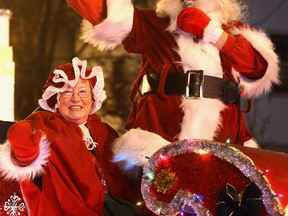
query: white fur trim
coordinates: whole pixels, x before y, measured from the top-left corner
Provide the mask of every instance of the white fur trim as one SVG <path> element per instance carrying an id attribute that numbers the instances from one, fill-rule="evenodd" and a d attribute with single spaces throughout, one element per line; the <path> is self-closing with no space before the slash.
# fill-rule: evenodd
<path id="1" fill-rule="evenodd" d="M 143 166 L 147 161 L 147 157 L 151 157 L 156 151 L 169 143 L 169 142 L 160 136 L 154 133 L 139 129 L 132 129 L 127 132 L 121 137 L 115 140 L 112 150 L 114 154 L 113 162 L 120 163 L 124 166 L 120 167 L 125 171 L 132 169 L 135 166 Z"/>
<path id="2" fill-rule="evenodd" d="M 208 15 L 212 20 L 216 20 L 221 22 L 219 23 L 227 23 L 231 21 L 238 20 L 242 20 L 245 16 L 245 5 L 239 3 L 239 1 L 235 0 L 193 0 L 194 1 L 189 5 L 194 7 L 199 9 Z M 157 8 L 156 12 L 162 16 L 168 15 L 172 19 L 171 23 L 175 23 L 175 19 L 177 19 L 177 16 L 183 8 L 189 6 L 181 1 L 183 0 L 159 0 L 156 7 Z"/>
<path id="3" fill-rule="evenodd" d="M 209 26 L 206 26 L 204 30 L 203 41 L 208 43 L 210 42 L 214 44 L 216 43 L 224 31 L 221 27 L 221 24 L 219 22 L 212 20 L 211 20 L 208 25 Z"/>
<path id="4" fill-rule="evenodd" d="M 183 109 L 184 115 L 181 126 L 181 131 L 179 135 L 179 139 L 208 139 L 213 140 L 221 123 L 220 112 L 226 107 L 223 102 L 217 99 L 200 98 L 198 99 L 187 99 L 183 97 L 181 107 Z M 177 40 L 178 48 L 179 48 L 178 52 L 181 58 L 181 64 L 185 71 L 190 70 L 203 70 L 205 75 L 222 78 L 223 74 L 219 53 L 219 51 L 212 43 L 207 43 L 203 40 L 198 43 L 195 43 L 190 34 L 181 34 Z"/>
<path id="5" fill-rule="evenodd" d="M 242 29 L 234 29 L 233 34 L 242 34 L 248 41 L 264 58 L 268 62 L 268 67 L 264 76 L 260 79 L 254 80 L 248 79 L 242 75 L 237 71 L 233 69 L 232 73 L 235 78 L 240 80 L 240 85 L 244 88 L 244 92 L 243 96 L 250 98 L 257 97 L 270 91 L 273 83 L 278 85 L 279 81 L 279 60 L 277 55 L 274 51 L 274 45 L 268 37 L 264 32 L 244 28 Z"/>
<path id="6" fill-rule="evenodd" d="M 37 176 L 43 174 L 44 170 L 43 166 L 46 166 L 48 162 L 48 157 L 50 156 L 50 152 L 49 148 L 50 144 L 48 140 L 44 137 L 42 136 L 41 140 L 39 145 L 40 149 L 38 157 L 33 161 L 30 165 L 23 167 L 18 166 L 12 159 L 11 156 L 11 145 L 9 141 L 6 141 L 0 149 L 0 172 L 4 177 L 7 180 L 15 179 L 16 180 L 28 180 L 33 179 Z"/>
<path id="7" fill-rule="evenodd" d="M 184 112 L 184 115 L 181 127 L 181 132 L 179 135 L 179 140 L 188 139 L 202 139 L 213 140 L 213 139 L 217 132 L 217 129 L 221 126 L 221 122 L 220 113 L 226 107 L 223 102 L 217 99 L 200 98 L 198 99 L 187 99 L 183 97 L 183 100 L 181 106 Z"/>
<path id="8" fill-rule="evenodd" d="M 189 34 L 181 34 L 177 40 L 178 48 L 178 52 L 181 58 L 181 62 L 180 62 L 183 67 L 185 71 L 190 70 L 203 70 L 205 75 L 207 75 L 222 78 L 223 76 L 223 71 L 221 65 L 220 57 L 219 55 L 219 51 L 213 44 L 209 43 L 205 43 L 204 41 L 200 41 L 199 43 L 195 43 L 191 35 Z"/>
<path id="9" fill-rule="evenodd" d="M 285 211 L 284 216 L 288 216 L 288 204 L 285 209 Z"/>
<path id="10" fill-rule="evenodd" d="M 258 148 L 259 148 L 259 147 L 258 143 L 253 139 L 249 139 L 251 140 L 246 141 L 244 144 L 245 147 Z"/>
<path id="11" fill-rule="evenodd" d="M 179 13 L 183 10 L 184 6 L 183 3 L 179 0 L 161 0 L 160 2 L 159 0 L 156 6 L 156 12 L 161 16 L 167 16 L 167 15 L 172 19 L 176 19 Z"/>
<path id="12" fill-rule="evenodd" d="M 116 46 L 121 43 L 130 32 L 132 28 L 133 22 L 133 17 L 134 9 L 131 0 L 107 0 L 107 17 L 104 21 L 97 25 L 93 27 L 93 25 L 87 21 L 84 21 L 82 27 L 82 34 L 81 38 L 86 42 L 88 42 L 94 46 L 99 48 L 101 50 L 108 49 L 112 49 Z"/>
<path id="13" fill-rule="evenodd" d="M 167 16 L 167 14 L 170 18 L 170 24 L 167 30 L 171 32 L 175 31 L 177 28 L 177 19 L 178 15 L 183 9 L 183 4 L 181 1 L 177 0 L 162 0 L 158 2 L 156 6 L 156 11 L 159 16 Z"/>

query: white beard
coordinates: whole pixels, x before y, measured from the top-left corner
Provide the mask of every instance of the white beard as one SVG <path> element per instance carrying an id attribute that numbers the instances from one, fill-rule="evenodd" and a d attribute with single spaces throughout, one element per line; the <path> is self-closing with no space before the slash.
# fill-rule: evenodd
<path id="1" fill-rule="evenodd" d="M 184 7 L 182 2 L 180 1 L 182 0 L 159 0 L 156 6 L 156 9 L 157 13 L 163 16 L 169 16 L 173 21 L 177 18 L 178 14 L 182 11 Z M 193 3 L 193 7 L 195 7 L 201 10 L 207 14 L 211 19 L 215 20 L 219 20 L 219 14 L 221 14 L 222 13 L 218 10 L 219 6 L 216 0 L 194 0 Z"/>

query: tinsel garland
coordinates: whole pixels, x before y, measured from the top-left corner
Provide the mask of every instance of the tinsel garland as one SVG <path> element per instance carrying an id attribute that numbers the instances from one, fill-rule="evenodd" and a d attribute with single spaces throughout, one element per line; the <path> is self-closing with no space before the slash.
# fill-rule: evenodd
<path id="1" fill-rule="evenodd" d="M 262 192 L 262 200 L 268 215 L 279 216 L 284 213 L 278 198 L 262 171 L 257 168 L 251 159 L 233 146 L 206 140 L 182 140 L 166 146 L 157 151 L 148 161 L 144 167 L 141 189 L 144 200 L 148 208 L 155 213 L 159 215 L 175 215 L 180 212 L 184 205 L 188 205 L 192 207 L 197 215 L 202 216 L 214 215 L 216 202 L 215 197 L 224 186 L 224 182 L 229 183 L 233 182 L 235 188 L 242 191 L 247 184 L 252 180 L 257 185 Z M 217 174 L 217 182 L 213 181 L 213 174 Z M 207 181 L 202 181 L 207 178 L 211 179 Z"/>

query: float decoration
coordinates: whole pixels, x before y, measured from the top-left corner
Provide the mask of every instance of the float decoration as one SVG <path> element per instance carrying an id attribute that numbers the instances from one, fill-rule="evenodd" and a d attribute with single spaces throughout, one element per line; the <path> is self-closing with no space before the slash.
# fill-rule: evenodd
<path id="1" fill-rule="evenodd" d="M 253 191 L 256 199 L 261 199 L 262 213 L 261 207 L 257 207 L 261 214 L 258 215 L 268 215 L 279 216 L 284 214 L 283 206 L 278 198 L 282 198 L 274 192 L 268 180 L 265 176 L 265 172 L 256 167 L 252 159 L 242 152 L 236 146 L 205 140 L 182 140 L 165 146 L 154 153 L 145 165 L 143 171 L 141 190 L 146 206 L 157 215 L 176 215 L 181 212 L 186 206 L 190 206 L 198 216 L 223 215 L 223 212 L 219 214 L 219 205 L 217 211 L 217 203 L 221 194 L 226 187 L 233 188 L 235 198 L 242 199 L 237 196 L 248 189 Z M 242 205 L 251 205 L 245 201 Z M 263 150 L 253 149 L 252 151 L 265 151 Z M 232 209 L 232 211 L 238 211 L 238 209 Z M 235 201 L 239 203 L 241 200 Z"/>

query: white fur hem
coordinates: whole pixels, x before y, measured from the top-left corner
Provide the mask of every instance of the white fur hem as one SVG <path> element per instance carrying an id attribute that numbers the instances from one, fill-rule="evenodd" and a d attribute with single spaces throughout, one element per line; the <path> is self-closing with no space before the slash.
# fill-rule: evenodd
<path id="1" fill-rule="evenodd" d="M 253 139 L 251 139 L 247 141 L 244 143 L 245 148 L 246 147 L 255 148 L 259 148 L 259 146 L 257 142 Z"/>
<path id="2" fill-rule="evenodd" d="M 84 21 L 82 27 L 82 34 L 81 39 L 91 44 L 96 47 L 97 47 L 101 50 L 108 49 L 112 49 L 116 46 L 121 43 L 130 32 L 132 28 L 133 22 L 134 9 L 131 0 L 107 0 L 107 13 L 108 13 L 107 17 L 104 21 L 97 25 L 93 27 L 93 25 L 87 21 Z"/>
<path id="3" fill-rule="evenodd" d="M 272 84 L 279 84 L 279 60 L 277 55 L 274 51 L 274 45 L 265 33 L 259 31 L 248 29 L 242 28 L 244 29 L 234 29 L 233 34 L 242 34 L 249 42 L 264 58 L 268 62 L 268 67 L 264 76 L 260 79 L 254 80 L 248 79 L 235 70 L 232 70 L 232 73 L 236 80 L 240 79 L 240 85 L 244 88 L 244 92 L 243 96 L 250 98 L 256 97 L 269 92 L 271 90 Z"/>
<path id="4" fill-rule="evenodd" d="M 50 144 L 49 141 L 42 136 L 40 143 L 40 151 L 38 156 L 30 165 L 23 167 L 18 166 L 12 159 L 11 156 L 11 145 L 9 141 L 6 141 L 0 149 L 0 172 L 4 177 L 7 180 L 15 179 L 16 180 L 24 180 L 33 179 L 37 176 L 42 174 L 44 171 L 43 166 L 47 165 L 50 152 L 49 148 Z"/>
<path id="5" fill-rule="evenodd" d="M 182 109 L 183 109 L 184 115 L 181 127 L 181 132 L 179 135 L 179 140 L 188 139 L 204 139 L 213 140 L 213 139 L 217 132 L 217 130 L 221 125 L 221 121 L 220 112 L 226 108 L 224 103 L 217 99 L 209 99 L 205 98 L 193 99 L 187 99 L 183 98 L 183 101 L 181 105 Z"/>
<path id="6" fill-rule="evenodd" d="M 114 154 L 113 162 L 120 163 L 124 166 L 120 167 L 125 171 L 132 169 L 135 166 L 143 166 L 147 162 L 147 158 L 149 158 L 158 150 L 164 146 L 171 143 L 160 136 L 154 133 L 139 129 L 132 129 L 127 132 L 121 137 L 115 140 L 112 150 Z"/>

